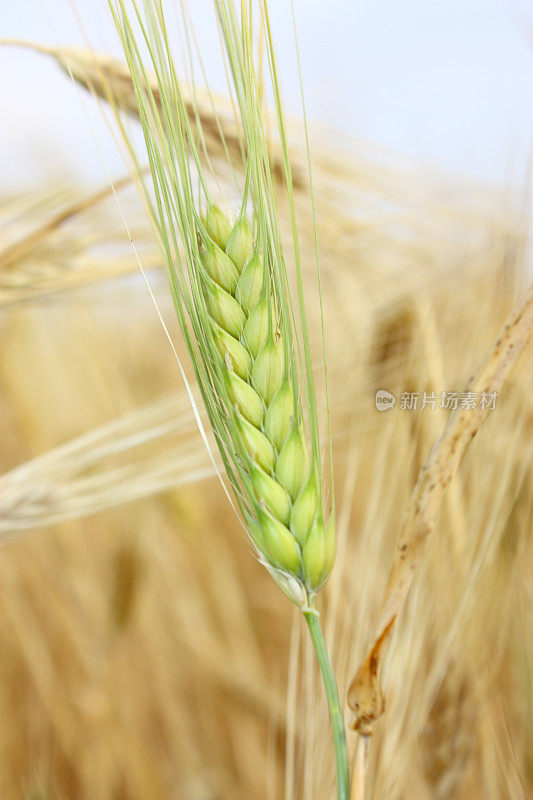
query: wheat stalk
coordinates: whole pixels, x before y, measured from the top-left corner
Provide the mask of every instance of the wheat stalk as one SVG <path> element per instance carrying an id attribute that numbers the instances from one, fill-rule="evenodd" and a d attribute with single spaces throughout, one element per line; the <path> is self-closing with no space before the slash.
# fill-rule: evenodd
<path id="1" fill-rule="evenodd" d="M 316 406 L 306 330 L 301 331 L 305 354 L 301 364 L 307 384 L 305 405 L 302 397 L 297 351 L 302 347 L 295 337 L 294 314 L 269 180 L 264 178 L 269 163 L 265 132 L 256 116 L 260 108 L 250 109 L 246 105 L 258 101 L 250 84 L 239 97 L 250 152 L 241 211 L 234 226 L 213 202 L 204 177 L 188 109 L 179 88 L 173 84 L 173 65 L 167 53 L 166 62 L 153 64 L 161 76 L 167 70 L 170 84 L 160 78 L 157 101 L 144 78 L 144 67 L 130 41 L 131 32 L 123 4 L 119 3 L 115 16 L 134 83 L 155 185 L 157 208 L 150 201 L 148 190 L 145 195 L 166 259 L 177 312 L 209 418 L 229 479 L 258 551 L 284 589 L 299 606 L 304 607 L 328 578 L 334 555 L 333 525 L 327 525 L 322 500 L 320 454 Z M 187 153 L 191 152 L 207 205 L 205 217 L 199 212 Z M 148 24 L 154 29 L 160 23 L 154 10 L 147 6 Z M 245 213 L 249 198 L 254 212 L 253 235 Z M 226 37 L 238 36 L 228 17 Z M 236 61 L 231 66 L 245 73 L 245 65 Z M 148 41 L 152 46 L 161 48 L 161 41 Z M 221 6 L 220 13 L 231 13 Z"/>
<path id="2" fill-rule="evenodd" d="M 452 414 L 440 438 L 434 446 L 421 472 L 403 519 L 387 583 L 383 608 L 368 651 L 350 684 L 347 699 L 354 716 L 350 727 L 360 735 L 359 752 L 374 731 L 376 722 L 384 712 L 385 700 L 380 680 L 381 665 L 398 615 L 406 599 L 428 538 L 434 530 L 443 495 L 458 469 L 465 451 L 487 416 L 489 409 L 485 406 L 470 414 L 467 409 L 459 409 Z M 533 335 L 533 288 L 511 313 L 477 375 L 470 380 L 468 391 L 484 394 L 499 392 Z M 366 772 L 366 754 L 358 764 L 358 793 L 353 800 L 363 798 Z"/>
<path id="3" fill-rule="evenodd" d="M 240 211 L 233 225 L 212 198 L 200 154 L 206 145 L 199 115 L 191 111 L 180 85 L 169 47 L 162 3 L 158 0 L 144 3 L 144 14 L 135 6 L 134 22 L 140 27 L 157 82 L 154 92 L 123 0 L 110 1 L 110 6 L 128 65 L 146 145 L 155 201 L 140 169 L 136 153 L 118 118 L 120 129 L 137 172 L 137 176 L 166 261 L 177 316 L 211 426 L 237 504 L 258 557 L 287 597 L 300 608 L 307 622 L 323 678 L 332 723 L 339 799 L 346 800 L 350 788 L 344 723 L 336 684 L 315 606 L 315 596 L 329 578 L 335 555 L 334 515 L 324 505 L 318 418 L 294 207 L 292 177 L 266 2 L 260 3 L 277 117 L 281 153 L 292 223 L 298 307 L 293 302 L 277 216 L 269 146 L 263 116 L 260 78 L 254 65 L 252 19 L 244 3 L 238 16 L 231 0 L 215 2 L 242 132 L 246 174 Z"/>
<path id="4" fill-rule="evenodd" d="M 31 302 L 51 294 L 70 290 L 117 277 L 136 270 L 138 266 L 131 252 L 123 247 L 127 241 L 123 225 L 117 226 L 113 193 L 119 194 L 122 203 L 130 207 L 131 201 L 125 191 L 132 185 L 131 175 L 127 175 L 104 187 L 92 192 L 50 190 L 30 194 L 17 202 L 2 201 L 0 208 L 0 225 L 2 229 L 2 245 L 0 249 L 0 308 L 22 302 Z M 152 233 L 144 221 L 133 226 L 138 249 L 142 251 L 144 268 L 160 267 L 160 259 Z M 108 252 L 102 255 L 102 245 L 113 250 L 112 258 Z"/>

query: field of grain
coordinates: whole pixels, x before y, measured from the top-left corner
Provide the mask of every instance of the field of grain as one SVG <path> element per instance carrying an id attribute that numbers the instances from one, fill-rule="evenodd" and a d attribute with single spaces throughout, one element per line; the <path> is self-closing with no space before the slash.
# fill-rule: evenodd
<path id="1" fill-rule="evenodd" d="M 159 252 L 141 203 L 128 177 L 114 176 L 119 204 L 108 186 L 52 185 L 31 195 L 1 197 L 0 226 L 0 536 L 0 798 L 6 800 L 324 800 L 334 797 L 334 771 L 326 705 L 303 623 L 254 556 L 202 440 L 182 377 L 129 243 L 120 205 L 168 331 L 196 391 L 176 322 Z M 403 164 L 370 148 L 332 149 L 330 139 L 316 131 L 312 148 L 318 237 L 322 272 L 337 508 L 336 568 L 318 600 L 344 709 L 348 686 L 369 644 L 379 614 L 400 525 L 418 475 L 450 415 L 441 396 L 465 391 L 515 304 L 525 296 L 530 277 L 525 223 L 521 209 L 486 190 Z M 377 724 L 369 753 L 366 800 L 516 800 L 533 797 L 532 614 L 533 582 L 533 349 L 529 346 L 515 366 L 450 484 L 383 664 L 386 711 Z M 318 383 L 321 379 L 319 308 L 313 293 L 314 228 L 311 223 L 303 141 L 296 125 L 293 137 L 296 201 Z M 211 144 L 214 171 L 221 182 L 231 183 L 215 138 Z M 397 404 L 385 413 L 375 408 L 378 389 L 393 393 Z M 417 408 L 407 408 L 404 395 L 418 395 Z M 356 734 L 348 731 L 350 754 L 355 758 Z"/>

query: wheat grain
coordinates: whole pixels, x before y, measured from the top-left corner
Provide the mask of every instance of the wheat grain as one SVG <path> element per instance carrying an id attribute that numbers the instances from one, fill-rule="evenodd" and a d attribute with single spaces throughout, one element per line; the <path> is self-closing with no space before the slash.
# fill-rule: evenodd
<path id="1" fill-rule="evenodd" d="M 285 346 L 282 332 L 286 326 L 276 305 L 269 279 L 270 268 L 244 217 L 240 217 L 232 228 L 220 209 L 211 204 L 206 216 L 206 226 L 209 236 L 201 259 L 208 275 L 204 277 L 204 290 L 230 400 L 237 417 L 233 441 L 236 449 L 245 455 L 246 473 L 253 496 L 253 512 L 247 519 L 256 546 L 286 590 L 295 586 L 293 579 L 305 586 L 309 595 L 315 594 L 325 583 L 333 567 L 335 544 L 333 524 L 325 525 L 321 513 L 321 488 L 318 475 L 303 433 L 302 409 L 293 393 L 295 383 L 291 368 L 291 354 Z M 306 594 L 294 598 L 306 602 Z"/>

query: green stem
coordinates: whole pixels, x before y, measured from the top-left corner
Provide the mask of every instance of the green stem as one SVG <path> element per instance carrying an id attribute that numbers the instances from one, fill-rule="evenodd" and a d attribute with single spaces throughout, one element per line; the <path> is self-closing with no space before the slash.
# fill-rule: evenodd
<path id="1" fill-rule="evenodd" d="M 343 715 L 336 682 L 317 613 L 315 610 L 303 611 L 308 626 L 320 669 L 327 699 L 333 733 L 337 778 L 337 792 L 338 800 L 349 800 L 349 770 L 345 728 Z"/>

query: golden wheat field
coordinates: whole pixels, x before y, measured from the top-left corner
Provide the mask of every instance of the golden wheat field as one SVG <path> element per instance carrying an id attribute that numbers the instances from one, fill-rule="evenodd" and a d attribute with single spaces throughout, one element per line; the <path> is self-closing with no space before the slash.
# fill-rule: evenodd
<path id="1" fill-rule="evenodd" d="M 216 447 L 174 311 L 160 249 L 132 175 L 124 173 L 97 187 L 60 180 L 33 192 L 2 194 L 0 214 L 0 800 L 329 800 L 335 797 L 335 766 L 326 700 L 302 613 L 278 590 L 251 544 L 219 478 L 221 457 L 209 457 L 196 415 L 215 454 Z M 317 602 L 345 716 L 353 800 L 516 800 L 533 797 L 533 346 L 529 342 L 533 326 L 526 214 L 496 192 L 398 160 L 370 146 L 332 146 L 329 134 L 311 129 L 312 188 L 309 182 L 305 136 L 297 122 L 289 124 L 290 154 L 320 431 L 327 434 L 321 312 L 314 268 L 317 233 L 320 258 L 336 507 L 336 556 L 333 571 Z M 227 155 L 241 176 L 247 164 L 227 98 L 215 98 L 213 107 L 201 94 L 186 111 L 203 131 L 211 182 L 224 187 L 232 210 L 238 201 Z M 83 87 L 129 114 L 128 125 L 138 125 L 135 95 L 125 63 L 83 50 L 48 51 Z M 370 732 L 354 730 L 346 695 L 361 664 L 377 660 L 386 704 Z M 386 650 L 371 648 L 391 601 L 387 587 L 401 541 L 415 551 L 405 594 L 391 613 Z M 283 157 L 273 143 L 270 158 L 284 252 L 292 258 L 290 203 L 284 190 Z M 443 496 L 433 502 L 424 490 L 440 474 Z M 395 398 L 394 408 L 379 406 L 376 393 Z M 190 382 L 191 399 L 166 332 Z"/>

